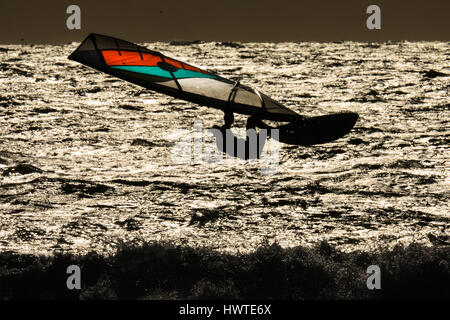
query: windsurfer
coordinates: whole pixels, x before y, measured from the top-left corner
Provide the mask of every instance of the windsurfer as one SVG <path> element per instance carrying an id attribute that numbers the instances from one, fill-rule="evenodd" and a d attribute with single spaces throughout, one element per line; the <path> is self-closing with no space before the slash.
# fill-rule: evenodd
<path id="1" fill-rule="evenodd" d="M 225 112 L 224 118 L 225 124 L 220 127 L 216 125 L 210 130 L 215 135 L 217 148 L 221 151 L 226 153 L 231 156 L 240 158 L 245 160 L 252 159 L 259 159 L 263 150 L 267 137 L 270 137 L 270 127 L 254 116 L 250 116 L 247 121 L 246 128 L 246 138 L 244 139 L 236 137 L 233 133 L 230 128 L 234 120 L 234 116 L 232 112 Z M 256 131 L 256 127 L 263 128 L 258 132 Z"/>

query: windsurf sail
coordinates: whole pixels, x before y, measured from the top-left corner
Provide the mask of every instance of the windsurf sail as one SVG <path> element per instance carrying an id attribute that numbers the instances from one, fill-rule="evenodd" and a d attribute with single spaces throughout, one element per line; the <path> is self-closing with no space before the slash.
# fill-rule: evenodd
<path id="1" fill-rule="evenodd" d="M 270 120 L 289 121 L 301 118 L 300 115 L 272 99 L 266 95 L 254 89 L 181 61 L 166 56 L 160 53 L 132 43 L 112 37 L 96 34 L 90 34 L 68 58 L 111 75 L 155 91 L 198 104 L 238 113 L 257 116 Z"/>

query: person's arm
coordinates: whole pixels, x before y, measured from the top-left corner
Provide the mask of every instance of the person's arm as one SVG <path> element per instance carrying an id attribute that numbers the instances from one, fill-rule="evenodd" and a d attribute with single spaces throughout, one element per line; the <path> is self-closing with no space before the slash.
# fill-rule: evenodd
<path id="1" fill-rule="evenodd" d="M 254 116 L 250 116 L 247 120 L 246 129 L 254 129 L 257 127 L 261 129 L 268 129 L 266 130 L 274 129 L 270 126 L 269 126 L 263 122 L 258 118 Z"/>
<path id="2" fill-rule="evenodd" d="M 222 128 L 226 129 L 230 129 L 230 128 L 234 121 L 234 112 L 224 111 L 224 122 L 225 122 Z"/>

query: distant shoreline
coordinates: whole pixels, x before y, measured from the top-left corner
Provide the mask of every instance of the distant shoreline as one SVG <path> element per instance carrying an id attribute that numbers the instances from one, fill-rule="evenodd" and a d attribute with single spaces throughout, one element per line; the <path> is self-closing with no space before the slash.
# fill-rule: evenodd
<path id="1" fill-rule="evenodd" d="M 253 43 L 272 43 L 276 44 L 283 43 L 333 43 L 339 44 L 348 42 L 355 43 L 377 44 L 396 43 L 446 43 L 450 44 L 450 40 L 412 40 L 408 39 L 388 40 L 353 40 L 349 39 L 345 40 L 332 40 L 328 41 L 314 40 L 268 41 L 251 41 L 229 40 L 204 40 L 196 39 L 194 40 L 138 40 L 137 43 L 166 43 L 177 46 L 186 46 L 195 44 L 210 43 L 240 44 Z M 50 42 L 2 42 L 0 39 L 0 46 L 17 45 L 35 46 L 38 45 L 64 45 L 79 44 L 84 39 L 80 38 L 79 40 L 68 41 Z"/>

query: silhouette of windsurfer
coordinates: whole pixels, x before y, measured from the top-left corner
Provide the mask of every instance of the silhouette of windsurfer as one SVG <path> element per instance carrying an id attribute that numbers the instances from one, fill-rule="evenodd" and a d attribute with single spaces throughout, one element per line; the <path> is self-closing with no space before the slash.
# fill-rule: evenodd
<path id="1" fill-rule="evenodd" d="M 259 159 L 263 150 L 267 137 L 270 136 L 270 127 L 265 124 L 254 116 L 250 116 L 247 121 L 246 128 L 246 138 L 244 139 L 236 137 L 230 129 L 234 121 L 234 116 L 233 112 L 225 111 L 224 118 L 224 125 L 220 126 L 215 125 L 210 131 L 215 135 L 217 148 L 221 151 L 226 153 L 231 156 L 246 160 L 251 159 Z M 256 127 L 263 129 L 256 132 Z"/>

